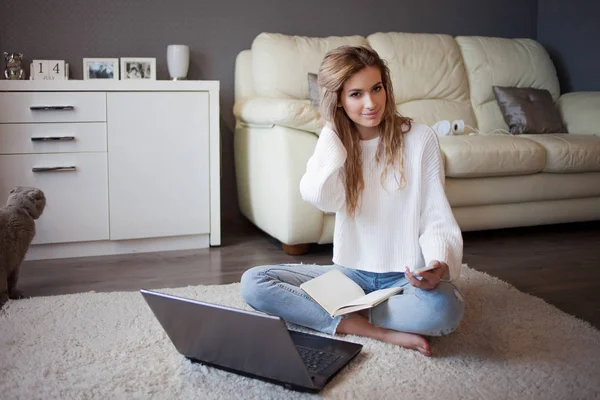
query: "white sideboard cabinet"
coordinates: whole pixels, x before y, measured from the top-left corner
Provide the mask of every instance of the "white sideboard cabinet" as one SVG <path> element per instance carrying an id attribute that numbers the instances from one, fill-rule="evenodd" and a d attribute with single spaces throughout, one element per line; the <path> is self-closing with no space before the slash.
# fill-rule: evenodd
<path id="1" fill-rule="evenodd" d="M 11 189 L 16 186 L 33 186 L 43 190 L 47 198 L 46 210 L 36 223 L 37 233 L 26 259 L 58 258 L 200 248 L 221 245 L 220 205 L 219 83 L 215 81 L 88 81 L 0 81 L 0 197 L 5 202 Z"/>

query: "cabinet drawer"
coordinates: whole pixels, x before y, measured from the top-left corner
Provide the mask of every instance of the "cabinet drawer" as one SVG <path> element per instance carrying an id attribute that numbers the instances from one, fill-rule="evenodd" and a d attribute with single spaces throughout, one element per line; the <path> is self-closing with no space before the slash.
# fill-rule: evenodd
<path id="1" fill-rule="evenodd" d="M 44 122 L 106 122 L 106 94 L 101 92 L 2 92 L 0 96 L 0 123 L 21 123 Z"/>
<path id="2" fill-rule="evenodd" d="M 0 124 L 0 154 L 54 153 L 79 152 L 106 152 L 107 147 L 106 130 L 106 123 L 57 123 L 55 124 Z"/>
<path id="3" fill-rule="evenodd" d="M 36 235 L 32 243 L 36 244 L 107 240 L 109 236 L 108 205 L 107 153 L 65 153 L 63 154 L 7 155 L 0 156 L 0 193 L 3 203 L 7 199 L 10 189 L 16 186 L 28 186 L 40 188 L 46 194 L 47 204 L 41 217 L 36 222 Z M 60 167 L 74 166 L 75 170 L 46 172 L 32 172 L 32 168 L 49 167 Z"/>

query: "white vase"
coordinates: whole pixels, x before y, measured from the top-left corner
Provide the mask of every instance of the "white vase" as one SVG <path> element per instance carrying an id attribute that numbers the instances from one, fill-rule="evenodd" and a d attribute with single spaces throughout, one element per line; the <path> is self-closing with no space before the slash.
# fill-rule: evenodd
<path id="1" fill-rule="evenodd" d="M 167 58 L 168 70 L 170 75 L 173 80 L 178 80 L 185 79 L 187 75 L 189 64 L 189 45 L 169 45 L 167 49 Z"/>

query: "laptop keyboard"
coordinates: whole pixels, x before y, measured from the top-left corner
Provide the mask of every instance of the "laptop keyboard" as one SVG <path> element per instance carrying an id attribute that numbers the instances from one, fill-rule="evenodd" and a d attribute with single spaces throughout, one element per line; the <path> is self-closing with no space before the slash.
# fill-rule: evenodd
<path id="1" fill-rule="evenodd" d="M 325 352 L 301 346 L 296 346 L 297 349 L 309 372 L 315 374 L 317 374 L 323 371 L 338 359 L 341 357 L 333 353 Z"/>

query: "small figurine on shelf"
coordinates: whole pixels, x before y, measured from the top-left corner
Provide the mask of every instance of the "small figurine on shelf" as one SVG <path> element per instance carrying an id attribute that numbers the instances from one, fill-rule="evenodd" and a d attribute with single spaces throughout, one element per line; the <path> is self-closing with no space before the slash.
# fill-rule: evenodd
<path id="1" fill-rule="evenodd" d="M 25 72 L 22 66 L 23 53 L 10 53 L 4 52 L 5 64 L 4 77 L 8 80 L 25 80 Z"/>

